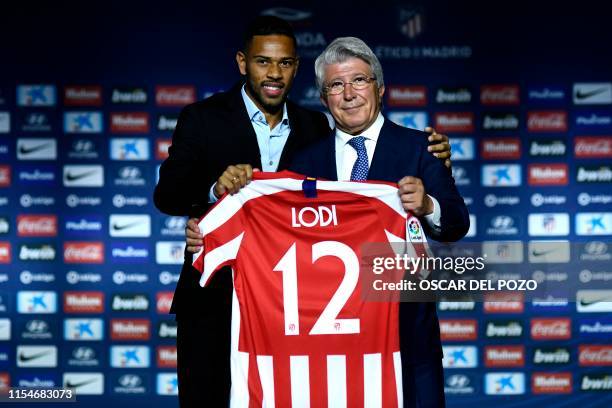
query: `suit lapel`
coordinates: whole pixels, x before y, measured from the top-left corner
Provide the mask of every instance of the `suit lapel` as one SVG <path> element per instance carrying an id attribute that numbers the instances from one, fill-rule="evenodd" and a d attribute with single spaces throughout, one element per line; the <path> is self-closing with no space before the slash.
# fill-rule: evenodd
<path id="1" fill-rule="evenodd" d="M 328 143 L 328 147 L 325 151 L 329 152 L 325 157 L 321 157 L 322 163 L 322 169 L 326 169 L 326 173 L 323 177 L 327 178 L 327 179 L 336 181 L 338 180 L 336 160 L 336 153 L 335 146 L 336 148 L 335 139 L 335 130 L 332 130 L 332 134 L 325 139 L 325 143 Z"/>
<path id="2" fill-rule="evenodd" d="M 230 107 L 234 121 L 233 125 L 235 129 L 232 133 L 238 138 L 232 147 L 238 150 L 240 157 L 244 157 L 247 163 L 251 164 L 255 168 L 262 169 L 261 158 L 257 138 L 246 109 L 241 93 L 242 83 L 239 83 L 230 90 Z"/>
<path id="3" fill-rule="evenodd" d="M 294 157 L 294 153 L 301 144 L 301 142 L 304 136 L 300 130 L 303 128 L 301 118 L 297 113 L 294 106 L 287 100 L 287 111 L 289 119 L 290 131 L 288 138 L 284 146 L 279 163 L 278 170 L 286 170 L 291 164 L 290 158 Z"/>
<path id="4" fill-rule="evenodd" d="M 397 145 L 394 141 L 394 133 L 388 119 L 385 119 L 384 125 L 381 129 L 372 161 L 372 163 L 368 173 L 368 179 L 377 180 L 398 181 L 396 180 L 387 180 L 390 174 L 394 174 L 393 169 L 397 167 L 396 164 L 399 157 L 401 157 L 401 152 L 398 152 L 396 147 Z"/>

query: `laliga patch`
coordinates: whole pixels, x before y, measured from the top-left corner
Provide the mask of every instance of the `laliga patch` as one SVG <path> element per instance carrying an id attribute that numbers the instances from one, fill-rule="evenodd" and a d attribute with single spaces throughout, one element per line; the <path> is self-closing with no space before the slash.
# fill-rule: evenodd
<path id="1" fill-rule="evenodd" d="M 407 219 L 407 223 L 408 241 L 411 242 L 424 242 L 422 226 L 416 217 L 413 216 Z"/>

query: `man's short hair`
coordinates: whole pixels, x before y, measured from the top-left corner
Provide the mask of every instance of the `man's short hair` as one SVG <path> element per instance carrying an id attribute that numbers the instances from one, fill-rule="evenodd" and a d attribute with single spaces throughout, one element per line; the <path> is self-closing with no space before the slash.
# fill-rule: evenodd
<path id="1" fill-rule="evenodd" d="M 244 35 L 243 52 L 247 52 L 252 40 L 254 36 L 279 35 L 287 36 L 292 39 L 295 48 L 297 48 L 297 42 L 291 25 L 286 21 L 280 18 L 273 16 L 258 16 L 249 24 Z"/>
<path id="2" fill-rule="evenodd" d="M 319 55 L 315 61 L 315 68 L 316 80 L 319 91 L 322 92 L 324 85 L 324 76 L 325 66 L 344 62 L 351 58 L 358 58 L 364 61 L 371 67 L 373 76 L 376 77 L 377 84 L 380 89 L 384 84 L 383 71 L 380 63 L 378 59 L 371 49 L 361 39 L 354 37 L 340 37 L 331 42 L 323 52 Z"/>

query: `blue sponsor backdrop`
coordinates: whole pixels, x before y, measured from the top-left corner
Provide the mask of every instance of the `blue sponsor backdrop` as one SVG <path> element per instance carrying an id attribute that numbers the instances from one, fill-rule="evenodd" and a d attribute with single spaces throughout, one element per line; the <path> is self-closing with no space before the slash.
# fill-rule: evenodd
<path id="1" fill-rule="evenodd" d="M 176 327 L 166 312 L 180 268 L 184 219 L 158 214 L 150 197 L 180 109 L 185 104 L 230 87 L 238 76 L 233 59 L 245 24 L 254 14 L 277 14 L 294 21 L 302 60 L 291 98 L 304 106 L 322 110 L 314 84 L 313 60 L 334 37 L 353 34 L 367 41 L 382 61 L 386 82 L 385 113 L 393 121 L 419 129 L 430 123 L 452 138 L 455 178 L 473 216 L 472 241 L 523 241 L 522 260 L 517 264 L 538 280 L 557 283 L 560 295 L 522 306 L 511 303 L 441 303 L 439 308 L 445 345 L 446 389 L 449 406 L 560 407 L 604 407 L 612 405 L 611 277 L 612 195 L 612 57 L 609 53 L 610 26 L 605 14 L 593 4 L 479 4 L 471 9 L 463 2 L 352 2 L 284 2 L 232 3 L 231 11 L 223 5 L 184 2 L 180 4 L 84 3 L 60 9 L 51 4 L 30 9 L 9 7 L 3 32 L 3 71 L 0 87 L 0 386 L 76 385 L 81 406 L 177 406 L 174 339 Z M 579 267 L 539 264 L 539 256 L 552 249 L 529 242 L 548 239 L 586 243 L 583 249 L 561 245 L 553 249 L 580 262 Z M 500 257 L 512 257 L 504 243 L 492 243 Z"/>

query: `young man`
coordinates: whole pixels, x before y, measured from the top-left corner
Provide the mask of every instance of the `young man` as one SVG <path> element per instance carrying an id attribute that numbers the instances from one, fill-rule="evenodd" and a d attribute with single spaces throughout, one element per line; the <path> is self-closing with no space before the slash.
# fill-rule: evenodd
<path id="1" fill-rule="evenodd" d="M 329 134 L 328 122 L 323 114 L 306 110 L 286 100 L 298 67 L 295 38 L 290 26 L 282 20 L 272 17 L 259 17 L 248 27 L 243 49 L 237 53 L 236 58 L 240 72 L 246 78 L 227 92 L 217 94 L 205 100 L 185 107 L 180 115 L 169 152 L 169 156 L 160 168 L 160 178 L 154 194 L 155 204 L 163 213 L 186 216 L 201 216 L 210 206 L 209 188 L 230 164 L 249 163 L 260 169 L 273 170 L 287 168 L 295 152 L 319 138 L 325 137 Z M 171 312 L 176 314 L 177 328 L 179 399 L 181 407 L 226 406 L 229 399 L 230 383 L 229 353 L 232 287 L 230 273 L 220 273 L 209 288 L 199 288 L 199 275 L 190 267 L 192 255 L 188 254 L 175 291 Z"/>

